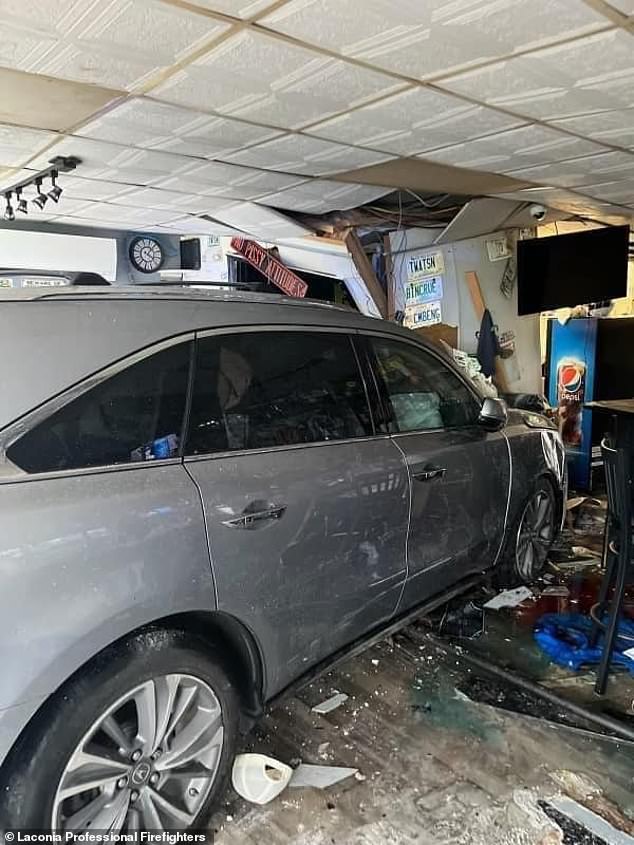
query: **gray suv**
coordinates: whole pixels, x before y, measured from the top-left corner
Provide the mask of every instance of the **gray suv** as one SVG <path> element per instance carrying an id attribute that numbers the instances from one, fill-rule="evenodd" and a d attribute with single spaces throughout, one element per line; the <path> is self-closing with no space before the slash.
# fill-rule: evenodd
<path id="1" fill-rule="evenodd" d="M 529 581 L 538 574 L 561 521 L 565 470 L 559 435 L 546 420 L 482 398 L 449 359 L 405 329 L 336 307 L 272 296 L 143 288 L 67 289 L 0 293 L 2 384 L 0 420 L 0 828 L 113 831 L 199 828 L 223 792 L 241 731 L 261 713 L 265 704 L 354 644 L 400 622 L 492 567 L 504 581 Z"/>

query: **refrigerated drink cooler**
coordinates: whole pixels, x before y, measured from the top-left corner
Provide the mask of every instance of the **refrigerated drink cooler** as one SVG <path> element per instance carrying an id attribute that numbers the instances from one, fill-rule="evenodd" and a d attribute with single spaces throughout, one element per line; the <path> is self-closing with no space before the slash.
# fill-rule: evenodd
<path id="1" fill-rule="evenodd" d="M 611 426 L 609 415 L 584 409 L 584 404 L 594 400 L 625 399 L 634 398 L 634 318 L 584 318 L 571 320 L 563 326 L 553 318 L 548 324 L 546 391 L 550 404 L 559 409 L 560 429 L 566 448 L 571 488 L 587 491 L 592 489 L 592 467 L 600 463 L 599 442 Z"/>

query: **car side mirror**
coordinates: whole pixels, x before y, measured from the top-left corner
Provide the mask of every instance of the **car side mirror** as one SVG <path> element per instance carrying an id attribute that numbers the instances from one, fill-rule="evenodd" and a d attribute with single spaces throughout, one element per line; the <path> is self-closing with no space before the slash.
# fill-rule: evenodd
<path id="1" fill-rule="evenodd" d="M 506 403 L 502 400 L 497 398 L 484 398 L 478 420 L 479 424 L 484 428 L 490 431 L 497 431 L 503 428 L 507 422 L 508 416 Z"/>

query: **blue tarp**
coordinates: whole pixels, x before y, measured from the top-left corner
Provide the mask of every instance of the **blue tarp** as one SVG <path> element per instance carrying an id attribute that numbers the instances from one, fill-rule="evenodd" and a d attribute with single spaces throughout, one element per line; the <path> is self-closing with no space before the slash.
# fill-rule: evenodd
<path id="1" fill-rule="evenodd" d="M 534 637 L 538 645 L 550 658 L 555 664 L 577 671 L 584 667 L 600 663 L 602 652 L 603 633 L 601 633 L 596 647 L 590 647 L 589 642 L 592 629 L 592 619 L 581 614 L 556 614 L 552 613 L 543 615 L 536 624 L 534 631 Z M 619 631 L 613 652 L 611 665 L 622 667 L 634 675 L 634 659 L 624 654 L 626 650 L 634 648 L 634 622 L 622 619 L 619 625 Z"/>

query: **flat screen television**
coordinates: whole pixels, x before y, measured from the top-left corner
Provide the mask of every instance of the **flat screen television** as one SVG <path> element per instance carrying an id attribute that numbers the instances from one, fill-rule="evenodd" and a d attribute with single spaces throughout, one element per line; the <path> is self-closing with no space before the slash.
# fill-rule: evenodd
<path id="1" fill-rule="evenodd" d="M 629 226 L 611 226 L 576 233 L 517 241 L 518 304 L 519 316 L 537 313 L 562 307 L 569 307 L 626 296 L 628 261 Z"/>

